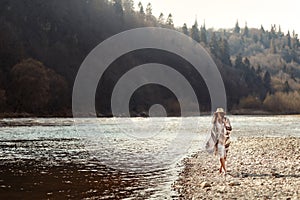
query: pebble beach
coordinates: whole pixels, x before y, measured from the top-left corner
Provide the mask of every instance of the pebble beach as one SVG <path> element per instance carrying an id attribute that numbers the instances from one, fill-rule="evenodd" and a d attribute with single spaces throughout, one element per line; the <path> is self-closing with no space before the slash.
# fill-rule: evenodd
<path id="1" fill-rule="evenodd" d="M 187 158 L 183 161 L 185 166 L 178 179 L 174 184 L 174 190 L 178 192 L 180 199 L 296 199 L 300 199 L 300 138 L 294 137 L 242 137 L 232 142 L 229 151 L 226 164 L 227 168 L 227 174 L 220 174 L 218 170 L 220 165 L 218 157 L 210 154 L 204 151 L 200 151 L 189 158 Z"/>

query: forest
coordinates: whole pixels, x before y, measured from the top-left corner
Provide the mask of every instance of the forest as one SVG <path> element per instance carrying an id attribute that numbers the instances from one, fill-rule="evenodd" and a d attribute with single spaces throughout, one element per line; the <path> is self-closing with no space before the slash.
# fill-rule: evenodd
<path id="1" fill-rule="evenodd" d="M 135 9 L 133 0 L 78 0 L 74 1 L 66 0 L 36 0 L 26 1 L 2 0 L 0 6 L 0 116 L 18 117 L 35 116 L 72 116 L 72 87 L 78 70 L 81 64 L 90 51 L 100 43 L 111 36 L 126 30 L 141 27 L 162 27 L 182 32 L 201 44 L 209 53 L 217 65 L 224 81 L 227 97 L 228 111 L 233 114 L 291 114 L 300 113 L 300 44 L 297 33 L 292 30 L 285 33 L 281 31 L 280 25 L 272 24 L 268 27 L 248 27 L 247 23 L 242 24 L 238 21 L 234 22 L 231 29 L 215 29 L 206 27 L 205 23 L 198 23 L 196 19 L 194 24 L 190 26 L 184 24 L 180 27 L 175 27 L 171 13 L 153 16 L 151 2 L 144 6 L 141 2 Z M 96 95 L 96 109 L 99 116 L 112 116 L 110 101 L 113 88 L 120 77 L 127 71 L 137 65 L 152 62 L 162 63 L 181 71 L 189 80 L 197 95 L 201 111 L 210 112 L 210 97 L 204 81 L 200 75 L 194 75 L 192 67 L 188 62 L 169 52 L 151 49 L 133 51 L 122 56 L 113 62 L 104 76 L 100 80 Z M 147 115 L 150 106 L 158 102 L 168 107 L 168 116 L 176 116 L 180 114 L 174 95 L 168 92 L 164 88 L 151 85 L 135 92 L 130 103 L 130 111 L 133 116 Z"/>

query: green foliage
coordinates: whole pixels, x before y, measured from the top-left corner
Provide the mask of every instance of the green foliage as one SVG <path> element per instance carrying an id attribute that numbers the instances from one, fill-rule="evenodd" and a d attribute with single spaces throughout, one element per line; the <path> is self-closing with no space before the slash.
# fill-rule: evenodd
<path id="1" fill-rule="evenodd" d="M 141 1 L 138 5 L 138 10 L 134 11 L 134 0 L 103 0 L 75 1 L 71 3 L 64 1 L 43 1 L 33 0 L 29 2 L 8 0 L 1 3 L 0 32 L 0 110 L 12 110 L 22 112 L 51 113 L 70 108 L 71 90 L 68 86 L 72 85 L 81 62 L 90 51 L 98 44 L 110 36 L 129 29 L 147 26 L 159 26 L 174 29 L 173 15 L 169 14 L 166 20 L 162 12 L 157 20 L 152 14 L 152 5 L 148 3 L 145 11 Z M 197 20 L 190 29 L 186 24 L 176 29 L 191 37 L 196 41 L 201 43 L 212 56 L 220 70 L 228 95 L 228 107 L 235 105 L 254 109 L 258 100 L 263 101 L 267 95 L 269 100 L 263 103 L 268 106 L 272 100 L 276 99 L 276 93 L 283 92 L 288 96 L 293 91 L 300 90 L 300 45 L 298 36 L 295 32 L 284 34 L 280 26 L 272 25 L 269 31 L 262 26 L 258 28 L 248 28 L 247 23 L 242 30 L 237 20 L 234 29 L 220 30 L 206 29 L 205 24 L 199 30 Z M 138 56 L 132 56 L 126 63 L 134 65 L 148 61 L 148 55 L 142 54 Z M 173 65 L 177 65 L 170 56 L 165 58 L 163 54 L 158 54 L 159 61 L 169 58 Z M 31 94 L 36 90 L 45 97 L 41 98 L 36 94 Z M 201 106 L 208 107 L 207 99 L 204 99 Z M 8 11 L 7 6 L 15 8 L 14 12 Z M 122 71 L 121 67 L 117 67 L 116 73 Z M 25 66 L 23 70 L 16 66 Z M 187 75 L 193 74 L 188 69 Z M 30 56 L 36 59 L 27 60 Z M 109 79 L 116 78 L 114 74 Z M 32 72 L 37 73 L 38 79 Z M 202 86 L 197 90 L 202 91 Z M 122 67 L 124 63 L 118 63 Z M 38 101 L 32 101 L 35 97 Z M 196 82 L 200 80 L 192 80 Z"/>
<path id="2" fill-rule="evenodd" d="M 11 71 L 12 83 L 13 97 L 16 111 L 20 112 L 21 111 L 37 113 L 45 109 L 48 103 L 50 98 L 49 91 L 50 90 L 49 85 L 49 78 L 47 75 L 47 70 L 43 64 L 35 60 L 31 59 L 27 59 L 18 64 L 13 67 Z"/>
<path id="3" fill-rule="evenodd" d="M 66 82 L 62 77 L 58 75 L 53 71 L 47 68 L 40 62 L 36 60 L 32 59 L 27 59 L 22 61 L 16 65 L 11 69 L 11 77 L 12 81 L 10 90 L 14 92 L 10 94 L 11 96 L 11 105 L 13 105 L 13 109 L 18 112 L 26 112 L 39 114 L 40 113 L 44 113 L 55 103 L 62 105 L 60 101 L 66 101 L 63 97 L 67 90 Z"/>

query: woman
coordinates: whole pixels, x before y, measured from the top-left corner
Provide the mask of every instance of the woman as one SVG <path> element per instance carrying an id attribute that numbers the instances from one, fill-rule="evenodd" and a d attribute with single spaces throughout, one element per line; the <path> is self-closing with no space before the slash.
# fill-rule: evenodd
<path id="1" fill-rule="evenodd" d="M 228 151 L 229 145 L 230 144 L 229 139 L 230 132 L 232 128 L 229 120 L 226 116 L 225 118 L 225 113 L 223 108 L 217 108 L 212 121 L 213 126 L 211 130 L 211 136 L 209 140 L 206 145 L 207 150 L 214 148 L 215 155 L 219 154 L 220 162 L 221 165 L 219 171 L 221 174 L 223 169 L 226 175 L 226 167 L 225 163 L 226 159 L 226 155 Z"/>

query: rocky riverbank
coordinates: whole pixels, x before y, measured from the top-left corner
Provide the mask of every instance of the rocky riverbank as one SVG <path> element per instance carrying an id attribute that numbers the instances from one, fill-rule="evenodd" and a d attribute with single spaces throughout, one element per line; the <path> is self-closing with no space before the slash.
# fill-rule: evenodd
<path id="1" fill-rule="evenodd" d="M 300 138 L 291 137 L 283 138 L 240 138 L 236 141 L 232 142 L 227 160 L 227 166 L 228 172 L 226 176 L 218 172 L 219 162 L 217 157 L 210 155 L 205 152 L 199 152 L 191 157 L 184 160 L 185 168 L 174 185 L 174 189 L 179 193 L 181 199 L 300 199 Z"/>

